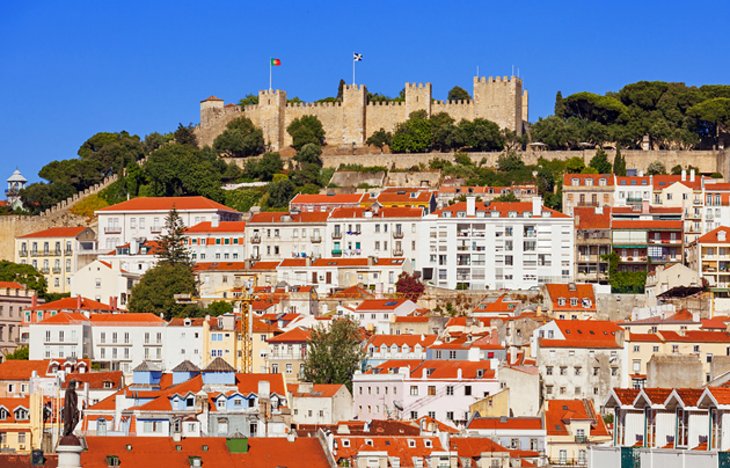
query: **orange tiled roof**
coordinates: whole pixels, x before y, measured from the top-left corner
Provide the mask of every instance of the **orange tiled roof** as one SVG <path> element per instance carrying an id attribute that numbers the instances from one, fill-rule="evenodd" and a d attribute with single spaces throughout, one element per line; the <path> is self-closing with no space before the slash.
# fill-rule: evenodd
<path id="1" fill-rule="evenodd" d="M 113 310 L 111 306 L 95 300 L 83 297 L 81 299 L 80 309 L 77 297 L 66 297 L 58 300 L 43 304 L 37 305 L 33 310 L 71 310 L 76 311 L 76 310 L 99 311 L 111 311 Z"/>
<path id="2" fill-rule="evenodd" d="M 422 459 L 425 465 L 425 458 L 430 456 L 432 452 L 436 451 L 440 452 L 445 450 L 438 437 L 428 437 L 411 435 L 394 437 L 390 435 L 384 436 L 367 434 L 367 435 L 338 435 L 334 436 L 337 446 L 334 455 L 336 461 L 352 459 L 358 455 L 370 452 L 386 452 L 390 458 L 398 458 L 402 466 L 413 466 L 414 459 Z M 347 444 L 342 442 L 348 440 Z"/>
<path id="3" fill-rule="evenodd" d="M 360 266 L 368 266 L 368 258 L 360 258 L 352 257 L 350 258 L 319 258 L 315 260 L 311 263 L 311 266 L 316 267 L 326 267 L 330 266 L 337 267 Z"/>
<path id="4" fill-rule="evenodd" d="M 563 334 L 566 339 L 549 339 L 543 338 L 539 340 L 540 347 L 581 348 L 620 348 L 618 341 L 619 334 L 623 330 L 615 323 L 610 321 L 586 320 L 555 320 L 556 324 Z"/>
<path id="5" fill-rule="evenodd" d="M 49 367 L 50 360 L 7 360 L 4 362 L 0 363 L 0 380 L 29 380 L 34 371 L 38 376 L 45 376 Z"/>
<path id="6" fill-rule="evenodd" d="M 310 338 L 311 334 L 311 330 L 304 329 L 299 327 L 295 327 L 281 334 L 268 339 L 267 342 L 270 343 L 302 343 L 307 342 Z"/>
<path id="7" fill-rule="evenodd" d="M 610 229 L 611 225 L 611 220 L 612 212 L 616 209 L 609 206 L 603 207 L 600 213 L 597 213 L 595 207 L 585 207 L 579 206 L 573 208 L 574 217 L 575 217 L 576 230 L 601 229 Z"/>
<path id="8" fill-rule="evenodd" d="M 23 285 L 17 282 L 7 281 L 0 281 L 0 289 L 25 289 L 27 288 Z"/>
<path id="9" fill-rule="evenodd" d="M 325 223 L 328 218 L 328 212 L 308 212 L 303 212 L 298 213 L 278 212 L 261 212 L 253 214 L 248 223 L 250 224 L 266 223 L 264 224 L 289 222 L 300 223 Z"/>
<path id="10" fill-rule="evenodd" d="M 456 379 L 460 370 L 463 379 L 475 379 L 479 378 L 488 379 L 494 378 L 495 372 L 490 367 L 489 361 L 444 360 L 412 360 L 404 359 L 402 360 L 390 360 L 382 363 L 368 372 L 372 374 L 383 373 L 388 371 L 393 372 L 402 367 L 408 367 L 410 370 L 410 377 L 418 379 L 422 378 L 447 379 Z M 476 377 L 480 372 L 483 377 Z"/>
<path id="11" fill-rule="evenodd" d="M 288 392 L 295 397 L 320 398 L 331 398 L 343 388 L 345 384 L 313 384 L 313 387 L 311 391 L 303 392 L 300 384 L 291 384 L 287 385 Z"/>
<path id="12" fill-rule="evenodd" d="M 77 324 L 88 323 L 89 320 L 84 314 L 76 312 L 62 312 L 44 319 L 38 322 L 44 324 Z"/>
<path id="13" fill-rule="evenodd" d="M 654 220 L 632 219 L 614 219 L 612 222 L 612 229 L 619 229 L 656 230 L 664 229 L 669 230 L 683 230 L 683 220 Z"/>
<path id="14" fill-rule="evenodd" d="M 631 388 L 613 388 L 613 392 L 621 405 L 631 405 L 636 398 L 640 391 L 639 389 Z"/>
<path id="15" fill-rule="evenodd" d="M 246 270 L 246 262 L 197 262 L 193 267 L 193 271 L 242 271 Z"/>
<path id="16" fill-rule="evenodd" d="M 494 302 L 480 303 L 474 308 L 473 312 L 480 313 L 513 313 L 521 301 L 510 300 L 506 294 L 501 294 Z"/>
<path id="17" fill-rule="evenodd" d="M 602 417 L 596 411 L 592 401 L 586 399 L 584 400 L 548 400 L 545 415 L 545 421 L 547 434 L 551 436 L 558 435 L 570 435 L 567 426 L 573 420 L 592 420 L 589 436 L 608 436 L 609 434 Z"/>
<path id="18" fill-rule="evenodd" d="M 21 236 L 18 237 L 22 239 L 29 238 L 47 238 L 51 237 L 68 238 L 76 237 L 77 236 L 89 228 L 82 226 L 77 226 L 75 227 L 54 227 Z"/>
<path id="19" fill-rule="evenodd" d="M 506 218 L 510 212 L 516 212 L 521 217 L 523 213 L 527 212 L 532 213 L 532 202 L 491 202 L 487 207 L 482 203 L 476 203 L 476 212 L 483 212 L 490 213 L 495 211 L 499 213 L 499 217 Z M 433 212 L 441 218 L 443 213 L 450 212 L 453 218 L 456 218 L 455 213 L 460 212 L 466 212 L 466 202 L 458 202 L 454 204 L 435 211 Z M 552 218 L 570 218 L 565 214 L 549 208 L 542 206 L 540 211 L 550 213 Z"/>
<path id="20" fill-rule="evenodd" d="M 220 221 L 218 227 L 212 227 L 212 223 L 210 221 L 206 221 L 197 224 L 186 229 L 185 232 L 189 234 L 194 233 L 243 233 L 246 223 L 243 221 Z"/>
<path id="21" fill-rule="evenodd" d="M 394 310 L 404 304 L 408 299 L 367 299 L 362 302 L 356 309 L 358 312 L 363 311 L 390 311 Z"/>
<path id="22" fill-rule="evenodd" d="M 468 429 L 508 430 L 512 430 L 516 429 L 521 430 L 539 430 L 543 429 L 543 422 L 541 417 L 511 417 L 507 418 L 495 417 L 481 417 L 472 419 L 468 426 Z"/>
<path id="23" fill-rule="evenodd" d="M 290 202 L 291 205 L 305 204 L 318 205 L 343 204 L 359 204 L 363 199 L 365 195 L 361 193 L 347 194 L 305 194 L 299 193 Z"/>
<path id="24" fill-rule="evenodd" d="M 725 226 L 721 226 L 703 235 L 697 239 L 697 243 L 702 244 L 730 244 L 730 227 Z M 720 232 L 724 233 L 724 240 L 720 240 Z"/>
<path id="25" fill-rule="evenodd" d="M 566 191 L 575 186 L 573 184 L 573 179 L 577 179 L 578 183 L 578 186 L 583 187 L 587 186 L 586 180 L 590 180 L 592 184 L 592 187 L 603 187 L 599 183 L 601 179 L 605 179 L 605 187 L 612 187 L 614 184 L 614 174 L 579 174 L 565 173 L 563 176 L 563 186 Z"/>
<path id="26" fill-rule="evenodd" d="M 112 389 L 121 389 L 123 382 L 123 375 L 122 371 L 105 371 L 101 372 L 70 373 L 66 375 L 62 388 L 66 388 L 71 380 L 77 381 L 77 388 L 83 389 L 84 385 L 88 383 L 90 390 L 95 390 L 106 389 L 105 384 L 109 382 L 112 384 Z"/>
<path id="27" fill-rule="evenodd" d="M 553 311 L 586 311 L 597 312 L 597 307 L 596 300 L 592 284 L 567 284 L 547 283 L 545 286 L 551 300 Z M 577 305 L 571 305 L 571 299 L 577 299 Z M 560 306 L 559 299 L 564 299 L 564 304 Z"/>
<path id="28" fill-rule="evenodd" d="M 145 326 L 156 325 L 161 326 L 167 323 L 164 319 L 157 315 L 152 313 L 124 313 L 120 314 L 90 314 L 90 320 L 93 324 L 100 325 L 112 325 L 116 324 L 128 326 L 131 325 L 138 325 Z"/>
<path id="29" fill-rule="evenodd" d="M 99 212 L 146 211 L 164 211 L 168 212 L 174 208 L 178 211 L 192 211 L 209 210 L 224 211 L 238 213 L 236 210 L 202 196 L 189 196 L 187 197 L 140 197 L 131 199 L 96 211 Z"/>
<path id="30" fill-rule="evenodd" d="M 380 348 L 383 344 L 389 348 L 393 345 L 400 347 L 407 345 L 412 348 L 419 344 L 424 348 L 434 343 L 437 339 L 437 335 L 404 334 L 402 335 L 384 335 L 376 334 L 371 337 L 367 344 L 368 346 L 372 345 L 376 348 Z"/>
<path id="31" fill-rule="evenodd" d="M 30 423 L 30 416 L 26 419 L 16 419 L 15 414 L 15 410 L 20 407 L 30 411 L 29 397 L 25 397 L 6 397 L 0 398 L 0 407 L 4 407 L 8 412 L 7 417 L 2 420 L 2 424 L 26 423 Z M 6 426 L 4 430 L 10 429 L 12 431 L 13 429 Z"/>

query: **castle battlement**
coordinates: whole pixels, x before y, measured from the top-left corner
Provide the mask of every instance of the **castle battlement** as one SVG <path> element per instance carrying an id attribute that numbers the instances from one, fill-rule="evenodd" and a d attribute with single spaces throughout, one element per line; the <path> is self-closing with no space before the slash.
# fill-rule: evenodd
<path id="1" fill-rule="evenodd" d="M 267 145 L 275 151 L 290 145 L 292 140 L 285 128 L 296 118 L 306 115 L 316 116 L 323 124 L 327 144 L 341 146 L 362 146 L 368 137 L 381 128 L 391 132 L 412 113 L 418 111 L 430 115 L 440 112 L 446 112 L 455 120 L 473 120 L 478 118 L 491 120 L 501 127 L 521 134 L 527 113 L 527 94 L 522 88 L 522 81 L 517 77 L 474 77 L 473 100 L 433 100 L 431 82 L 405 82 L 405 101 L 367 102 L 366 95 L 367 90 L 364 84 L 344 84 L 341 102 L 299 102 L 287 103 L 287 93 L 283 90 L 262 90 L 258 92 L 259 102 L 253 105 L 226 104 L 214 95 L 200 102 L 200 125 L 195 129 L 200 145 L 212 145 L 216 137 L 223 132 L 230 121 L 244 114 L 258 127 L 262 129 Z"/>

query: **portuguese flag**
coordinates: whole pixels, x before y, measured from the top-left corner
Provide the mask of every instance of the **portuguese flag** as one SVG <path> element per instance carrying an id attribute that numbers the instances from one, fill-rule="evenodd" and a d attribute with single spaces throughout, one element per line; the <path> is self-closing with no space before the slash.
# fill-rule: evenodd
<path id="1" fill-rule="evenodd" d="M 280 66 L 281 64 L 281 60 L 278 58 L 271 58 L 270 62 L 271 66 Z"/>

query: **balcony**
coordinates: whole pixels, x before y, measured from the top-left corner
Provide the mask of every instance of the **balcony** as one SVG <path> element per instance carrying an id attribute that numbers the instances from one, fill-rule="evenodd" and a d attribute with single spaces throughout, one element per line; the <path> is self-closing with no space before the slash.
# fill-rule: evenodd
<path id="1" fill-rule="evenodd" d="M 404 233 L 401 231 L 400 231 L 397 230 L 392 233 L 394 239 L 401 239 L 404 237 Z"/>
<path id="2" fill-rule="evenodd" d="M 321 243 L 322 241 L 322 240 L 321 236 L 317 235 L 319 236 L 313 236 L 310 238 L 310 242 L 313 243 Z"/>
<path id="3" fill-rule="evenodd" d="M 59 247 L 59 249 L 54 249 L 51 254 L 51 255 L 56 256 L 60 256 L 62 255 L 62 251 Z"/>
<path id="4" fill-rule="evenodd" d="M 39 252 L 36 250 L 31 250 L 30 254 L 32 257 L 36 257 L 39 256 Z"/>
<path id="5" fill-rule="evenodd" d="M 331 234 L 332 239 L 342 239 L 342 232 L 338 231 L 336 231 Z"/>
<path id="6" fill-rule="evenodd" d="M 260 254 L 251 254 L 249 258 L 253 261 L 259 261 L 261 258 Z"/>
<path id="7" fill-rule="evenodd" d="M 51 270 L 47 267 L 43 267 L 40 269 L 41 273 L 46 274 L 48 274 L 50 271 Z"/>
<path id="8" fill-rule="evenodd" d="M 627 197 L 626 200 L 627 203 L 643 203 L 643 198 L 639 197 Z"/>
<path id="9" fill-rule="evenodd" d="M 254 234 L 251 238 L 251 243 L 255 244 L 259 244 L 261 243 L 261 239 L 260 235 L 256 234 Z"/>
<path id="10" fill-rule="evenodd" d="M 160 226 L 153 226 L 150 228 L 150 232 L 154 234 L 158 234 L 161 233 L 163 228 Z"/>
<path id="11" fill-rule="evenodd" d="M 343 249 L 333 249 L 331 252 L 332 256 L 334 257 L 338 257 L 342 256 L 343 251 L 341 250 Z"/>
<path id="12" fill-rule="evenodd" d="M 60 267 L 53 267 L 52 272 L 55 274 L 60 274 L 62 270 Z"/>
<path id="13" fill-rule="evenodd" d="M 19 256 L 22 257 L 27 257 L 28 255 L 28 251 L 26 250 L 22 250 L 19 252 Z"/>
<path id="14" fill-rule="evenodd" d="M 67 256 L 71 256 L 73 254 L 73 250 L 71 249 L 65 249 L 64 251 L 64 255 Z"/>
<path id="15" fill-rule="evenodd" d="M 588 439 L 587 436 L 583 435 L 584 436 L 578 435 L 576 435 L 575 438 L 575 442 L 578 444 L 583 444 L 587 443 Z"/>
<path id="16" fill-rule="evenodd" d="M 637 257 L 621 257 L 621 259 L 620 259 L 622 263 L 644 263 L 648 260 L 646 256 L 639 256 Z"/>
<path id="17" fill-rule="evenodd" d="M 104 228 L 104 233 L 107 234 L 119 234 L 123 231 L 122 230 L 121 226 L 108 226 Z"/>
<path id="18" fill-rule="evenodd" d="M 394 249 L 393 251 L 393 255 L 396 257 L 401 257 L 404 255 L 404 251 L 401 249 Z"/>

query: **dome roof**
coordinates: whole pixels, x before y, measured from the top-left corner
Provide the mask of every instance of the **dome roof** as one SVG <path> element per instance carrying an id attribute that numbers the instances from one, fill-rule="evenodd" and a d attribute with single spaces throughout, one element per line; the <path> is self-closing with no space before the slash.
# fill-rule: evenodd
<path id="1" fill-rule="evenodd" d="M 7 182 L 27 182 L 27 180 L 21 173 L 17 168 L 13 173 L 7 180 Z"/>

